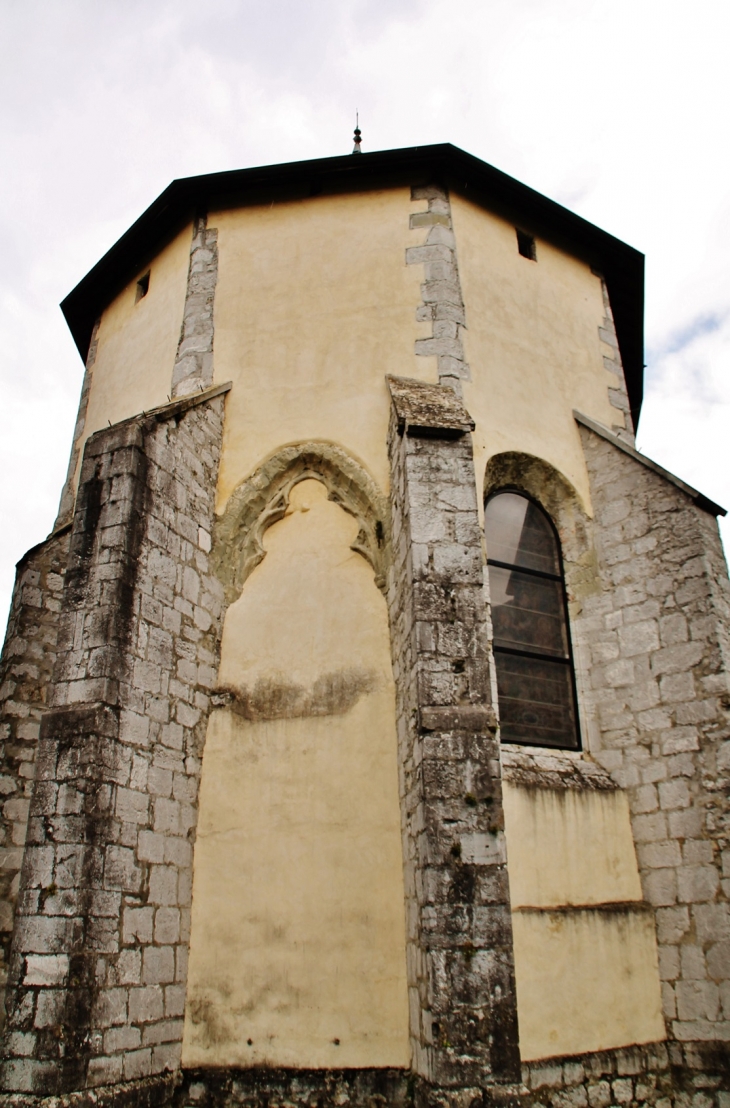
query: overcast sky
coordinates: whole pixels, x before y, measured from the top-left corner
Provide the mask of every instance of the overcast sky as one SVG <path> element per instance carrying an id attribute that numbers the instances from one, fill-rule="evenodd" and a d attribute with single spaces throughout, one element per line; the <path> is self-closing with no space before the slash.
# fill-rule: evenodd
<path id="1" fill-rule="evenodd" d="M 2 478 L 0 482 L 0 625 L 4 624 L 17 558 L 47 534 L 53 523 L 67 463 L 83 367 L 57 304 L 173 177 L 350 152 L 354 110 L 359 107 L 364 151 L 449 141 L 504 170 L 647 254 L 646 393 L 638 440 L 639 448 L 712 498 L 730 507 L 730 183 L 728 143 L 730 4 L 723 0 L 416 0 L 173 0 L 0 0 L 0 233 L 4 256 L 0 271 L 0 378 Z"/>

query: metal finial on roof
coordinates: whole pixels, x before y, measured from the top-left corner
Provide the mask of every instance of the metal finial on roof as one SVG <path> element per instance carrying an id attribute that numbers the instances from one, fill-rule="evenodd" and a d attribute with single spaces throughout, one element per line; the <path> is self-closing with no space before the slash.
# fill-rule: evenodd
<path id="1" fill-rule="evenodd" d="M 361 131 L 359 127 L 359 113 L 356 111 L 356 127 L 354 133 L 354 146 L 352 154 L 361 154 Z"/>

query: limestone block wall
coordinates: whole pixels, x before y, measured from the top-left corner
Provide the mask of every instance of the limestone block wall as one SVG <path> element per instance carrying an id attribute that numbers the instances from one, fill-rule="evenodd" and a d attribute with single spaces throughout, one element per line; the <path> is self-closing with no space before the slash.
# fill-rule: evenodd
<path id="1" fill-rule="evenodd" d="M 730 1041 L 730 800 L 730 706 L 728 634 L 730 610 L 730 588 L 716 521 L 699 501 L 608 435 L 580 426 L 595 514 L 593 534 L 599 589 L 583 591 L 573 623 L 576 641 L 587 667 L 583 696 L 587 747 L 628 795 L 644 896 L 655 911 L 665 1018 L 669 1037 L 681 1043 Z"/>
<path id="2" fill-rule="evenodd" d="M 0 1019 L 4 1022 L 4 996 L 7 968 L 34 775 L 37 744 L 41 720 L 48 707 L 48 696 L 56 655 L 56 645 L 70 535 L 70 528 L 65 528 L 28 552 L 18 565 L 5 642 L 0 660 L 0 734 L 2 766 L 0 781 L 2 804 L 0 819 Z"/>
<path id="3" fill-rule="evenodd" d="M 396 688 L 407 929 L 406 933 L 412 1068 L 425 1082 L 439 1087 L 470 1089 L 486 1084 L 515 1082 L 520 1076 L 511 925 L 505 851 L 500 767 L 490 689 L 482 543 L 478 517 L 469 417 L 452 388 L 390 377 L 394 408 L 391 430 L 393 564 L 389 584 L 392 654 Z"/>
<path id="4" fill-rule="evenodd" d="M 65 578 L 51 704 L 42 721 L 10 964 L 3 1088 L 34 1093 L 57 1093 L 159 1073 L 179 1066 L 187 962 L 193 833 L 205 720 L 217 664 L 223 590 L 207 570 L 225 386 L 93 435 L 86 446 Z"/>

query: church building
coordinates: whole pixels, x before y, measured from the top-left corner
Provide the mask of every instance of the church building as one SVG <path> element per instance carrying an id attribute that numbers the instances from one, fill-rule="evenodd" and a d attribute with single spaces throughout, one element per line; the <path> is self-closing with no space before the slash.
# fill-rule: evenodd
<path id="1" fill-rule="evenodd" d="M 730 585 L 716 520 L 725 510 L 634 449 L 642 398 L 644 258 L 638 251 L 450 144 L 353 155 L 175 180 L 71 292 L 61 306 L 87 370 L 58 517 L 47 539 L 21 558 L 0 671 L 2 774 L 0 902 L 4 1004 L 0 1105 L 9 1108 L 427 1108 L 730 1108 Z"/>

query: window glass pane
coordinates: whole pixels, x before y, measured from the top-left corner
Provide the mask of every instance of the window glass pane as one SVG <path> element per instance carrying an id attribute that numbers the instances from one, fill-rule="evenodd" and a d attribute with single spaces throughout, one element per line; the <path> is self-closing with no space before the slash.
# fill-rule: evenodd
<path id="1" fill-rule="evenodd" d="M 550 524 L 541 509 L 526 498 L 516 493 L 503 493 L 494 497 L 488 502 L 485 512 L 485 532 L 488 558 L 499 561 L 560 575 L 560 568 L 556 540 Z"/>
<path id="2" fill-rule="evenodd" d="M 495 651 L 500 713 L 501 742 L 528 743 L 566 748 L 578 748 L 577 731 L 570 668 L 566 663 L 539 660 Z"/>
<path id="3" fill-rule="evenodd" d="M 490 597 L 495 647 L 500 645 L 550 654 L 566 659 L 569 653 L 566 630 L 561 582 L 491 565 L 489 571 Z"/>

